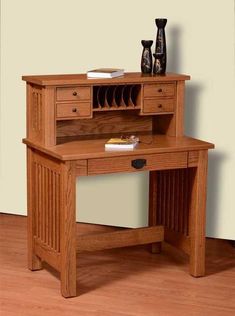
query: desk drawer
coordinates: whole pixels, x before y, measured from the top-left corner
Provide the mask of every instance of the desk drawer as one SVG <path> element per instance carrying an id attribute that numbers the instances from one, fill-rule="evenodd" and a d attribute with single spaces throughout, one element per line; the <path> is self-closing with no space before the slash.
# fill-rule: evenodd
<path id="1" fill-rule="evenodd" d="M 160 170 L 180 168 L 187 168 L 187 152 L 178 152 L 176 153 L 166 153 L 143 155 L 136 155 L 105 158 L 89 159 L 88 162 L 88 175 L 103 174 L 107 173 L 128 172 L 144 171 L 153 170 Z M 144 165 L 141 167 L 142 163 Z M 139 166 L 141 168 L 136 168 Z"/>
<path id="2" fill-rule="evenodd" d="M 160 99 L 156 98 L 158 99 L 146 99 L 144 100 L 143 109 L 143 113 L 149 113 L 151 114 L 165 112 L 173 112 L 174 110 L 174 99 L 163 99 L 165 98 Z"/>
<path id="3" fill-rule="evenodd" d="M 168 97 L 174 96 L 175 92 L 175 84 L 173 83 L 164 83 L 162 84 L 145 84 L 144 87 L 144 97 L 155 97 L 170 96 Z"/>
<path id="4" fill-rule="evenodd" d="M 57 101 L 70 101 L 89 100 L 91 97 L 91 88 L 89 87 L 84 87 L 77 86 L 73 87 L 65 87 L 57 88 L 56 93 L 56 97 Z"/>
<path id="5" fill-rule="evenodd" d="M 57 107 L 56 114 L 57 118 L 80 118 L 78 117 L 84 118 L 91 117 L 91 103 L 89 102 L 82 102 L 82 103 L 58 104 L 57 103 Z"/>

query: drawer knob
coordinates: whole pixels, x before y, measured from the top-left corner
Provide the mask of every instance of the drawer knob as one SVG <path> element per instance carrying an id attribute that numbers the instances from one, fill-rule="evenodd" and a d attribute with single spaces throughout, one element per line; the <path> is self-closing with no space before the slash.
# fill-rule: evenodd
<path id="1" fill-rule="evenodd" d="M 161 87 L 159 90 L 158 88 L 158 92 L 162 92 L 162 91 Z"/>
<path id="2" fill-rule="evenodd" d="M 76 113 L 77 112 L 77 108 L 73 108 L 72 111 L 72 112 Z"/>
<path id="3" fill-rule="evenodd" d="M 134 169 L 139 169 L 143 168 L 146 164 L 146 159 L 134 159 L 136 160 L 132 160 L 131 165 L 132 163 L 132 167 L 136 168 Z"/>
<path id="4" fill-rule="evenodd" d="M 78 94 L 75 90 L 73 93 L 73 96 L 77 96 Z"/>
<path id="5" fill-rule="evenodd" d="M 160 104 L 159 103 L 158 108 L 162 108 L 162 104 Z"/>

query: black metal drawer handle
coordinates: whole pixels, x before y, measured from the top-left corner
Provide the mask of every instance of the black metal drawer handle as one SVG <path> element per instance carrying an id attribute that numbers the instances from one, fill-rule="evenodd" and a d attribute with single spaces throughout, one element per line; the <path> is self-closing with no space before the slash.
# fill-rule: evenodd
<path id="1" fill-rule="evenodd" d="M 134 159 L 136 160 L 132 160 L 131 165 L 132 163 L 132 167 L 136 168 L 134 169 L 139 169 L 143 168 L 146 164 L 146 159 Z"/>

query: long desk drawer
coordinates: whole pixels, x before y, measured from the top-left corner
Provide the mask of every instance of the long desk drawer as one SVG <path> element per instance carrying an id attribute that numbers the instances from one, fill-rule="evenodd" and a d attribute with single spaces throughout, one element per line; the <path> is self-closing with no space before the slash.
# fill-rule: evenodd
<path id="1" fill-rule="evenodd" d="M 180 168 L 187 168 L 187 152 L 178 152 L 176 153 L 166 153 L 143 155 L 136 155 L 116 157 L 104 158 L 88 159 L 88 175 L 104 174 L 108 173 L 127 172 L 145 171 L 152 170 L 160 170 Z"/>

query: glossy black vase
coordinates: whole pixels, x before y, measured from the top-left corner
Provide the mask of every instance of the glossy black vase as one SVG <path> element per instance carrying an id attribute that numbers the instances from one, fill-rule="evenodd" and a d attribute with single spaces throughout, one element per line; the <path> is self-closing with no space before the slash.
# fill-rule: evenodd
<path id="1" fill-rule="evenodd" d="M 163 18 L 159 18 L 154 20 L 158 29 L 157 31 L 156 42 L 154 58 L 155 57 L 153 72 L 156 74 L 163 74 L 166 72 L 167 54 L 166 44 L 165 33 L 165 28 L 167 21 L 168 20 Z"/>
<path id="2" fill-rule="evenodd" d="M 153 41 L 151 40 L 142 40 L 141 43 L 143 45 L 143 49 L 141 61 L 141 72 L 144 74 L 148 74 L 152 73 L 152 56 L 151 47 L 153 43 Z"/>

